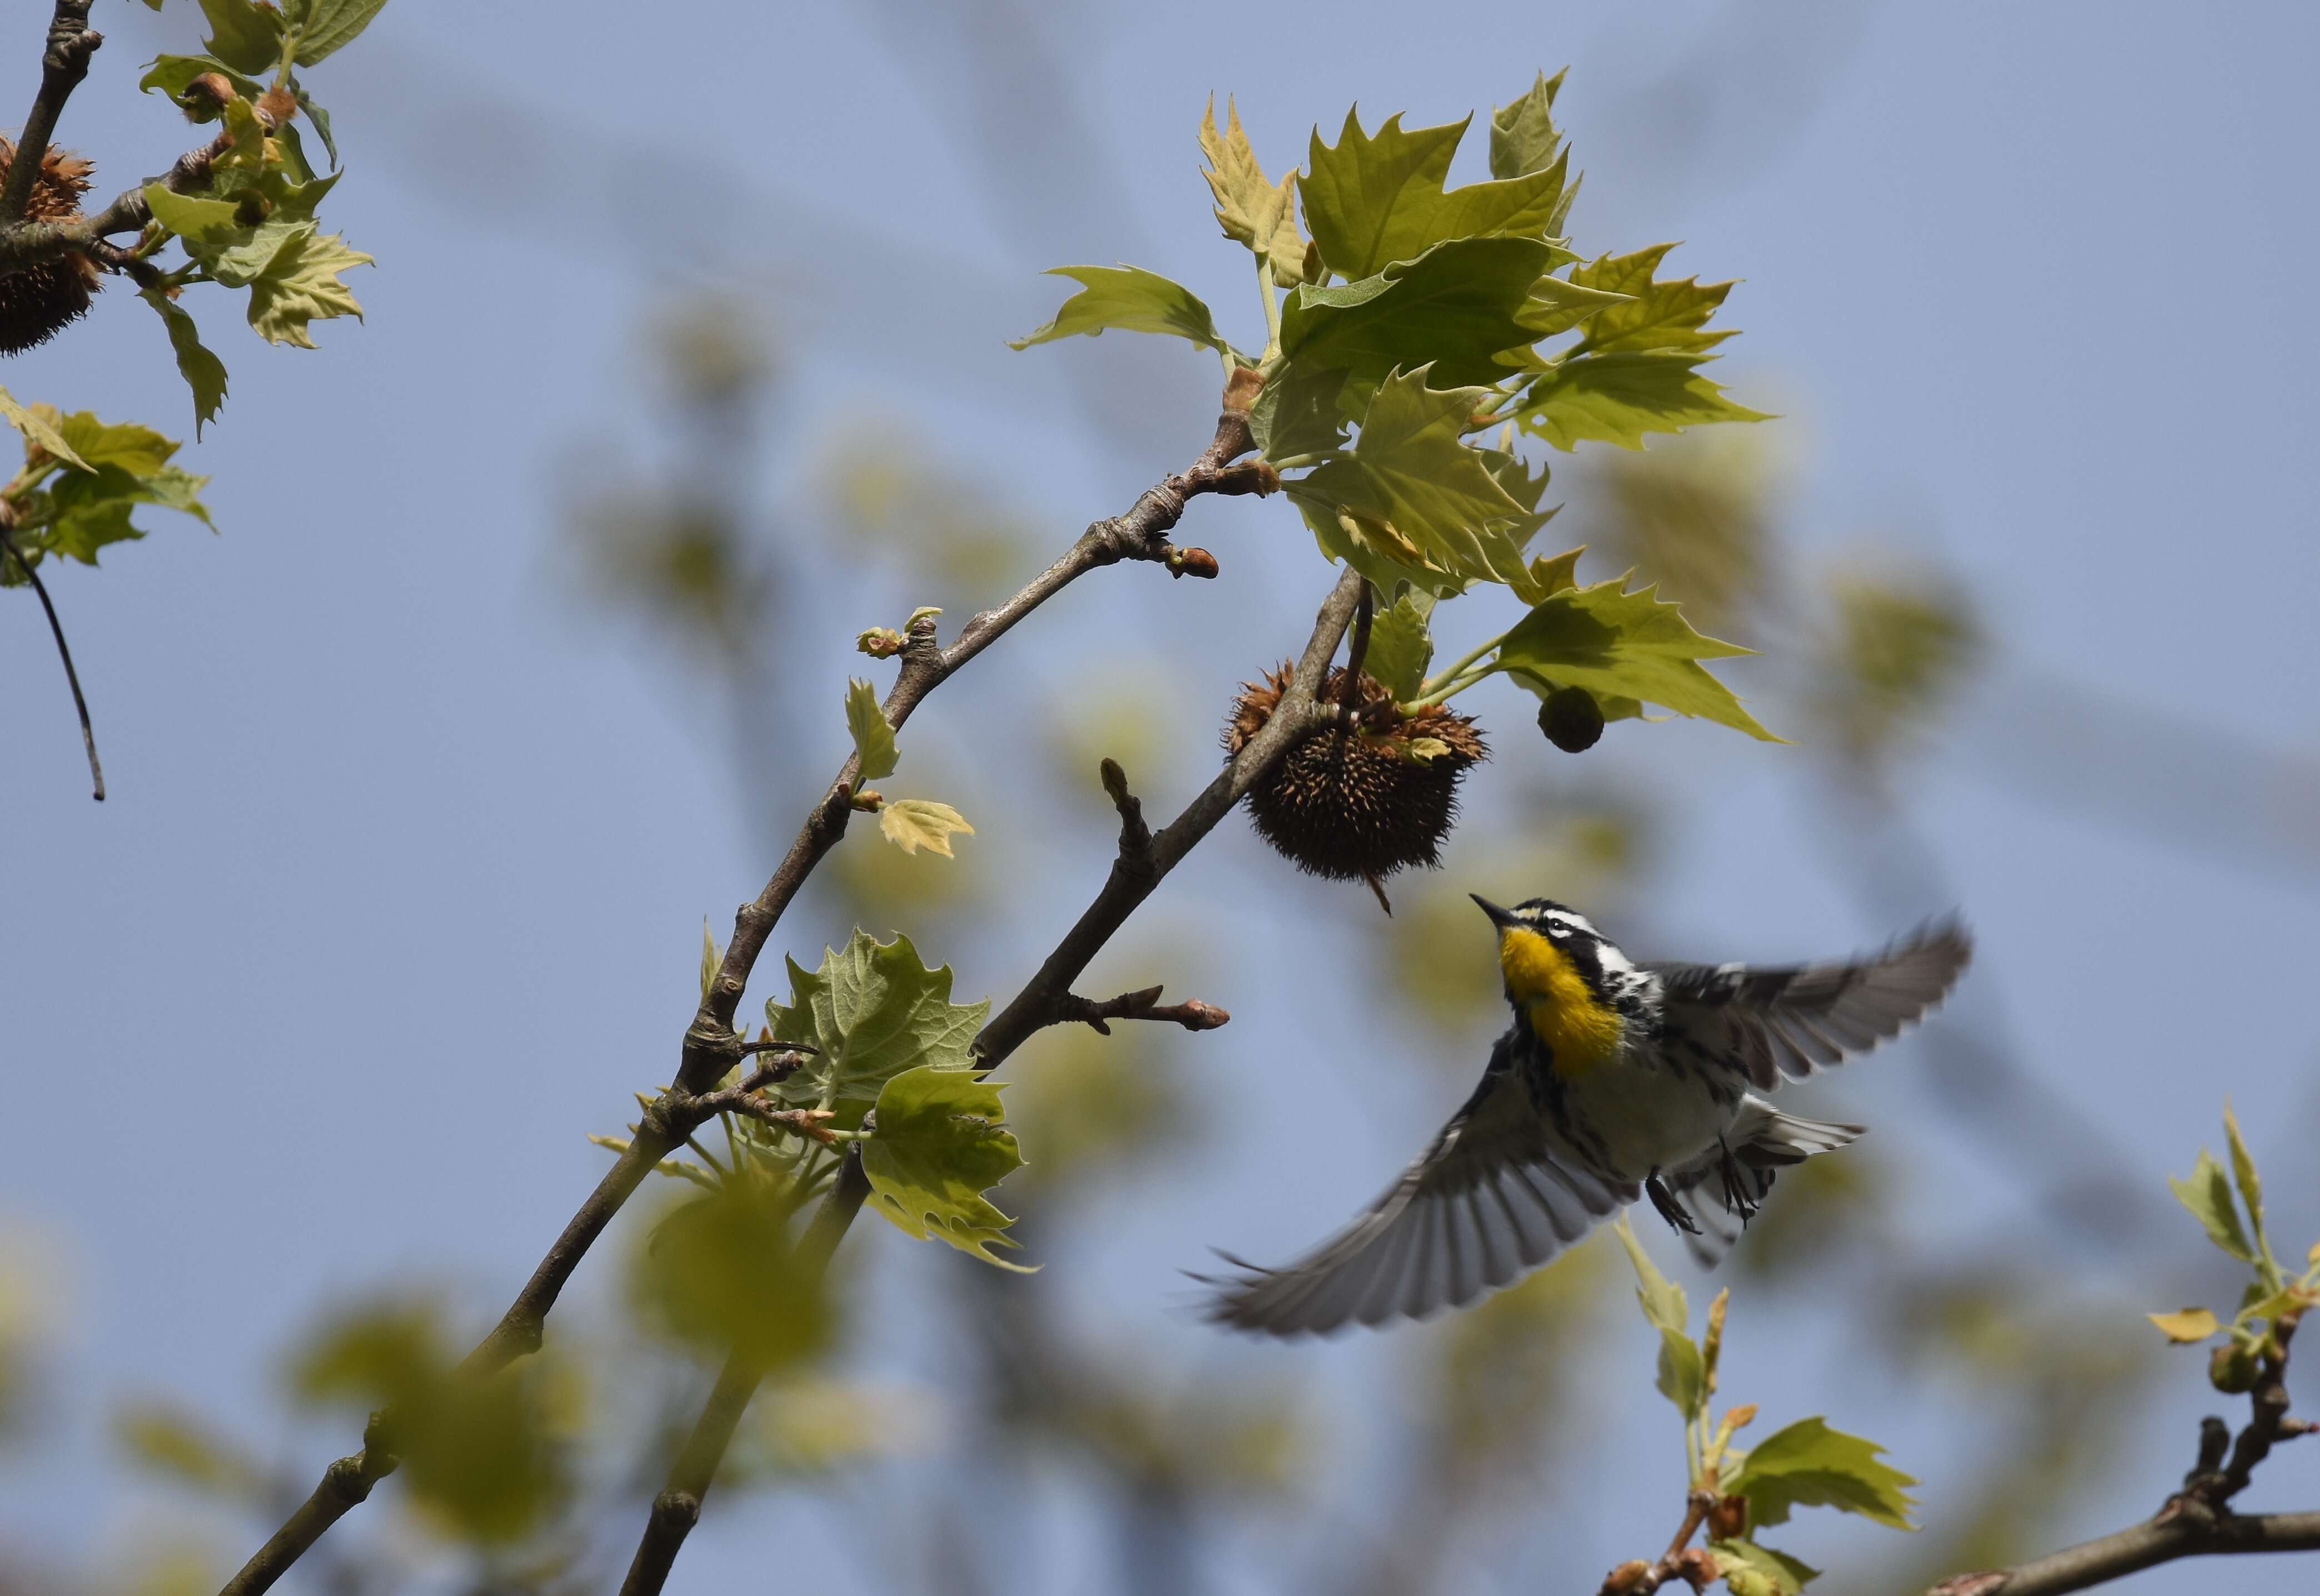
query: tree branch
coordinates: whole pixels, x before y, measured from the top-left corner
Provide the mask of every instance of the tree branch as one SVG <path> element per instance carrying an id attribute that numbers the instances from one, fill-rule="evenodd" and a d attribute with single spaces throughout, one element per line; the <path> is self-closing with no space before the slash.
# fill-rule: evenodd
<path id="1" fill-rule="evenodd" d="M 87 29 L 87 19 L 91 0 L 56 0 L 42 59 L 42 81 L 25 122 L 4 187 L 0 187 L 0 223 L 18 223 L 23 220 L 32 191 L 66 102 L 88 72 L 89 59 L 103 43 L 103 35 Z"/>
<path id="2" fill-rule="evenodd" d="M 749 1049 L 731 1027 L 741 993 L 774 927 L 815 866 L 845 833 L 859 763 L 849 757 L 757 898 L 737 912 L 735 935 L 683 1040 L 677 1079 L 648 1107 L 629 1145 L 557 1238 L 499 1323 L 460 1364 L 462 1374 L 486 1375 L 539 1348 L 547 1316 L 582 1258 L 648 1174 L 713 1110 L 686 1120 Z M 932 615 L 913 623 L 902 649 L 901 673 L 883 708 L 897 729 L 928 694 L 1046 601 L 1086 572 L 1129 559 L 1168 565 L 1178 552 L 1167 540 L 1190 498 L 1203 493 L 1265 493 L 1279 478 L 1264 463 L 1228 464 L 1252 447 L 1246 413 L 1255 388 L 1229 385 L 1213 439 L 1190 468 L 1145 493 L 1126 515 L 1092 523 L 1070 550 L 1005 603 L 974 616 L 949 648 L 938 646 Z M 400 1461 L 377 1441 L 381 1427 L 375 1420 L 361 1452 L 332 1464 L 312 1495 L 223 1589 L 221 1596 L 259 1596 Z M 862 1200 L 839 1202 L 847 1187 L 842 1178 L 817 1216 L 816 1228 L 829 1219 L 833 1248 Z M 6 230 L 0 227 L 0 268 L 6 266 Z"/>
<path id="3" fill-rule="evenodd" d="M 1164 1007 L 1157 1002 L 1165 988 L 1158 984 L 1100 1002 L 1066 992 L 1058 1005 L 1057 1023 L 1085 1022 L 1101 1035 L 1110 1035 L 1108 1021 L 1119 1019 L 1174 1022 L 1192 1032 L 1219 1028 L 1229 1021 L 1229 1012 L 1198 999 Z"/>
<path id="4" fill-rule="evenodd" d="M 1150 836 L 1117 763 L 1104 761 L 1104 782 L 1123 819 L 1119 854 L 1102 890 L 1021 993 L 979 1035 L 974 1045 L 977 1072 L 987 1075 L 1038 1029 L 1067 1017 L 1070 983 L 1160 881 L 1281 758 L 1298 737 L 1336 719 L 1338 712 L 1319 704 L 1315 696 L 1366 583 L 1348 567 L 1324 603 L 1291 681 L 1265 727 L 1158 837 Z M 657 1596 L 684 1539 L 699 1518 L 700 1503 L 762 1374 L 736 1354 L 727 1364 L 663 1492 L 655 1502 L 621 1596 Z M 866 1196 L 866 1178 L 850 1196 L 843 1178 L 817 1213 L 810 1236 L 833 1226 L 828 1245 L 833 1248 Z M 848 1156 L 847 1173 L 859 1169 L 858 1156 Z M 1146 997 L 1135 993 L 1118 1002 Z"/>
<path id="5" fill-rule="evenodd" d="M 2183 1485 L 2150 1520 L 2005 1570 L 1955 1574 L 1934 1587 L 1927 1596 L 2062 1596 L 2182 1557 L 2320 1549 L 2320 1511 L 2243 1515 L 2232 1512 L 2229 1501 L 2251 1483 L 2253 1470 L 2278 1443 L 2314 1432 L 2319 1426 L 2289 1418 L 2285 1375 L 2297 1316 L 2287 1313 L 2275 1321 L 2251 1398 L 2252 1417 L 2234 1440 L 2221 1419 L 2204 1419 L 2195 1466 L 2186 1474 Z"/>
<path id="6" fill-rule="evenodd" d="M 15 562 L 36 594 L 46 614 L 77 710 L 93 783 L 93 798 L 101 803 L 105 798 L 105 786 L 88 710 L 59 615 L 43 583 L 33 566 L 15 544 L 5 506 L 0 506 L 0 549 Z"/>

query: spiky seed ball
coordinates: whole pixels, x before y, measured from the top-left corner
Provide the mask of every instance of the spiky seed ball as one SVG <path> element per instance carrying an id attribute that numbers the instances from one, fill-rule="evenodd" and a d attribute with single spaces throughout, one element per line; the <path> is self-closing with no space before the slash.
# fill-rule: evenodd
<path id="1" fill-rule="evenodd" d="M 1538 716 L 1538 725 L 1548 739 L 1563 751 L 1575 754 L 1591 748 L 1600 739 L 1606 724 L 1600 704 L 1587 690 L 1571 685 L 1554 689 L 1543 702 Z"/>
<path id="2" fill-rule="evenodd" d="M 0 277 L 0 353 L 15 354 L 42 342 L 88 309 L 91 295 L 102 283 L 98 268 L 84 256 L 73 252 Z M 91 163 L 52 147 L 47 152 L 27 204 L 27 221 L 66 222 L 80 215 L 80 198 L 90 187 Z M 15 159 L 16 145 L 0 138 L 0 184 Z"/>
<path id="3" fill-rule="evenodd" d="M 1306 872 L 1332 879 L 1376 882 L 1409 866 L 1434 866 L 1455 815 L 1456 790 L 1465 770 L 1489 755 L 1472 719 L 1434 705 L 1400 722 L 1364 732 L 1332 726 L 1311 734 L 1292 748 L 1246 798 L 1257 830 L 1273 848 Z M 1222 739 L 1228 754 L 1237 755 L 1269 721 L 1292 673 L 1287 664 L 1258 683 L 1244 685 Z M 1388 702 L 1391 695 L 1383 685 L 1364 672 L 1358 687 L 1364 706 Z M 1344 667 L 1329 676 L 1321 695 L 1333 701 L 1345 688 Z M 1432 739 L 1445 749 L 1425 759 L 1409 750 L 1420 739 Z"/>

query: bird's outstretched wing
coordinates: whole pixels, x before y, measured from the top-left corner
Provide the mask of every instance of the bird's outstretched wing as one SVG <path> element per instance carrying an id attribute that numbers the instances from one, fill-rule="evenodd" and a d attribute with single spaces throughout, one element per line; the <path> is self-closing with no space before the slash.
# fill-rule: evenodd
<path id="1" fill-rule="evenodd" d="M 1971 938 L 1956 920 L 1930 924 L 1877 955 L 1849 962 L 1826 962 L 1786 968 L 1662 964 L 1644 966 L 1662 979 L 1663 1011 L 1671 1041 L 1741 1061 L 1754 1086 L 1770 1091 L 1785 1078 L 1801 1079 L 1893 1038 L 1943 1001 L 1971 957 Z"/>
<path id="2" fill-rule="evenodd" d="M 1369 1209 L 1337 1236 L 1292 1263 L 1270 1270 L 1227 1256 L 1241 1273 L 1228 1277 L 1198 1277 L 1221 1288 L 1208 1307 L 1210 1319 L 1235 1328 L 1284 1337 L 1329 1334 L 1353 1322 L 1373 1326 L 1396 1318 L 1423 1318 L 1511 1282 L 1544 1263 L 1640 1194 L 1634 1184 L 1607 1182 L 1583 1171 L 1550 1147 L 1541 1119 L 1506 1060 L 1503 1042 L 1481 1085 L 1417 1162 Z"/>

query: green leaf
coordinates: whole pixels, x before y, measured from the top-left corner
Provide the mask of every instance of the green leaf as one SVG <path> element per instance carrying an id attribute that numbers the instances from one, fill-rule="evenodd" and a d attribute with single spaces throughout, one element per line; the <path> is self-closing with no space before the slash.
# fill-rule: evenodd
<path id="1" fill-rule="evenodd" d="M 1914 1505 L 1905 1490 L 1917 1482 L 1877 1460 L 1884 1448 L 1865 1439 L 1832 1429 L 1818 1416 L 1790 1424 L 1752 1448 L 1726 1489 L 1748 1499 L 1752 1525 L 1767 1528 L 1786 1520 L 1794 1506 L 1832 1506 L 1900 1530 L 1913 1528 L 1908 1517 Z"/>
<path id="2" fill-rule="evenodd" d="M 84 411 L 61 417 L 58 431 L 89 471 L 95 471 L 110 465 L 134 477 L 148 477 L 163 470 L 180 445 L 150 429 L 136 423 L 104 424 L 91 412 Z"/>
<path id="3" fill-rule="evenodd" d="M 699 982 L 701 997 L 705 1001 L 709 996 L 715 976 L 721 966 L 722 956 L 714 938 L 708 917 L 704 915 L 702 955 L 700 963 Z"/>
<path id="4" fill-rule="evenodd" d="M 1485 536 L 1491 524 L 1510 522 L 1525 515 L 1525 506 L 1507 492 L 1480 454 L 1462 441 L 1477 407 L 1491 396 L 1487 389 L 1428 387 L 1424 369 L 1389 376 L 1373 397 L 1354 447 L 1286 485 L 1293 496 L 1342 508 L 1386 528 L 1440 569 L 1468 579 L 1503 581 L 1520 567 L 1520 553 L 1504 539 Z"/>
<path id="5" fill-rule="evenodd" d="M 212 56 L 162 54 L 151 62 L 138 86 L 141 91 L 163 93 L 173 101 L 179 101 L 186 87 L 197 77 L 212 73 L 219 74 L 231 82 L 237 92 L 253 100 L 264 92 L 261 84 Z"/>
<path id="6" fill-rule="evenodd" d="M 284 17 L 271 5 L 260 6 L 249 0 L 200 0 L 201 8 L 211 27 L 211 37 L 204 42 L 209 54 L 241 73 L 262 74 L 273 71 L 282 63 Z"/>
<path id="7" fill-rule="evenodd" d="M 2147 1314 L 2146 1318 L 2172 1343 L 2180 1345 L 2198 1344 L 2214 1336 L 2221 1328 L 2214 1314 L 2207 1309 L 2194 1307 L 2174 1312 Z"/>
<path id="8" fill-rule="evenodd" d="M 294 89 L 297 104 L 307 117 L 322 142 L 333 169 L 339 166 L 339 153 L 332 135 L 330 117 L 324 108 L 312 99 L 301 84 Z"/>
<path id="9" fill-rule="evenodd" d="M 2255 1251 L 2243 1231 L 2234 1201 L 2230 1183 L 2222 1166 L 2203 1148 L 2188 1180 L 2169 1179 L 2169 1185 L 2180 1202 L 2202 1225 L 2213 1244 L 2232 1256 L 2252 1265 L 2257 1261 Z"/>
<path id="10" fill-rule="evenodd" d="M 294 24 L 296 41 L 295 59 L 299 66 L 311 66 L 343 47 L 362 32 L 383 7 L 386 0 L 304 0 L 303 14 Z"/>
<path id="11" fill-rule="evenodd" d="M 142 539 L 144 531 L 131 523 L 132 502 L 125 497 L 111 497 L 61 510 L 53 515 L 42 541 L 44 549 L 59 558 L 71 558 L 89 566 L 97 566 L 99 550 L 116 542 Z"/>
<path id="12" fill-rule="evenodd" d="M 2261 1251 L 2264 1228 L 2264 1219 L 2261 1186 L 2258 1171 L 2246 1146 L 2234 1110 L 2226 1098 L 2224 1120 L 2234 1183 L 2246 1211 L 2253 1236 Z"/>
<path id="13" fill-rule="evenodd" d="M 54 424 L 33 410 L 20 404 L 4 386 L 0 386 L 0 418 L 4 418 L 25 438 L 28 449 L 36 446 L 57 459 L 83 471 L 93 469 L 76 454 Z"/>
<path id="14" fill-rule="evenodd" d="M 186 241 L 189 253 L 222 248 L 252 231 L 237 222 L 238 207 L 233 201 L 179 195 L 159 181 L 146 184 L 143 194 L 153 218 Z"/>
<path id="15" fill-rule="evenodd" d="M 873 685 L 862 679 L 850 679 L 846 700 L 846 719 L 857 753 L 856 785 L 891 775 L 897 766 L 899 755 L 893 728 L 887 721 Z"/>
<path id="16" fill-rule="evenodd" d="M 270 1497 L 266 1469 L 232 1440 L 186 1412 L 159 1402 L 141 1401 L 126 1408 L 114 1415 L 113 1429 L 122 1448 L 141 1466 L 188 1486 L 250 1506 L 264 1506 Z"/>
<path id="17" fill-rule="evenodd" d="M 1341 368 L 1320 367 L 1315 362 L 1292 360 L 1286 363 L 1267 383 L 1249 410 L 1249 425 L 1257 450 L 1263 458 L 1273 462 L 1333 451 L 1344 444 L 1352 420 L 1341 408 L 1341 397 L 1347 387 L 1347 373 Z"/>
<path id="18" fill-rule="evenodd" d="M 1151 272 L 1125 265 L 1117 267 L 1066 267 L 1051 269 L 1047 275 L 1065 277 L 1083 285 L 1082 291 L 1066 300 L 1051 321 L 1024 338 L 1009 343 L 1016 350 L 1074 335 L 1096 336 L 1110 328 L 1182 337 L 1231 357 L 1231 348 L 1217 332 L 1206 304 L 1180 285 Z"/>
<path id="19" fill-rule="evenodd" d="M 1772 419 L 1727 399 L 1719 386 L 1696 370 L 1708 357 L 1672 351 L 1575 352 L 1529 385 L 1515 418 L 1523 430 L 1568 451 L 1585 440 L 1607 441 L 1629 449 L 1641 449 L 1647 433 L 1677 432 L 1693 425 Z"/>
<path id="20" fill-rule="evenodd" d="M 1662 1343 L 1655 1386 L 1690 1421 L 1698 1418 L 1706 1399 L 1704 1358 L 1697 1343 L 1688 1335 L 1688 1301 L 1681 1287 L 1668 1280 L 1654 1265 L 1623 1216 L 1615 1228 L 1638 1279 L 1637 1297 L 1646 1319 L 1661 1332 Z"/>
<path id="21" fill-rule="evenodd" d="M 1730 282 L 1702 286 L 1693 278 L 1658 282 L 1653 274 L 1674 244 L 1664 243 L 1623 256 L 1607 255 L 1572 270 L 1570 287 L 1625 296 L 1625 302 L 1605 306 L 1590 319 L 1581 348 L 1600 352 L 1663 350 L 1705 353 L 1735 334 L 1735 330 L 1705 331 L 1705 324 L 1723 304 L 1735 284 Z"/>
<path id="22" fill-rule="evenodd" d="M 924 1066 L 889 1080 L 876 1101 L 875 1133 L 860 1145 L 863 1170 L 870 1181 L 877 1211 L 917 1239 L 936 1238 L 992 1265 L 1020 1273 L 1033 1272 L 998 1257 L 990 1247 L 1016 1246 L 1003 1233 L 1014 1221 L 982 1195 L 1022 1165 L 1016 1138 L 1004 1126 L 999 1087 L 963 1070 Z"/>
<path id="23" fill-rule="evenodd" d="M 177 360 L 177 367 L 193 394 L 198 440 L 203 426 L 216 416 L 227 394 L 227 374 L 221 359 L 199 341 L 198 330 L 191 315 L 168 299 L 159 289 L 145 289 L 139 295 L 162 316 Z"/>
<path id="24" fill-rule="evenodd" d="M 1303 281 L 1304 244 L 1296 226 L 1296 172 L 1289 172 L 1276 186 L 1266 179 L 1238 119 L 1235 104 L 1228 98 L 1228 131 L 1220 137 L 1214 123 L 1212 94 L 1203 116 L 1199 141 L 1207 164 L 1203 171 L 1216 202 L 1215 215 L 1226 236 L 1248 247 L 1261 259 L 1270 259 L 1276 286 L 1286 288 Z"/>
<path id="25" fill-rule="evenodd" d="M 1554 103 L 1566 74 L 1561 71 L 1550 79 L 1541 71 L 1526 95 L 1493 112 L 1491 123 L 1489 163 L 1493 177 L 1507 180 L 1567 166 L 1567 150 L 1553 119 Z M 1580 186 L 1575 180 L 1569 183 L 1561 200 L 1562 208 L 1566 212 Z M 1554 219 L 1546 231 L 1559 235 L 1563 230 L 1560 214 Z"/>
<path id="26" fill-rule="evenodd" d="M 819 972 L 809 972 L 788 960 L 793 999 L 787 1008 L 767 1002 L 766 1020 L 775 1040 L 809 1043 L 820 1053 L 800 1075 L 824 1105 L 836 1111 L 838 1129 L 854 1129 L 890 1078 L 921 1065 L 961 1071 L 969 1066 L 972 1043 L 989 1011 L 988 1001 L 961 1006 L 949 1002 L 953 974 L 947 966 L 928 971 L 907 937 L 883 945 L 857 929 L 843 951 L 827 949 Z"/>
<path id="27" fill-rule="evenodd" d="M 249 324 L 269 341 L 315 349 L 307 330 L 310 321 L 351 314 L 360 320 L 361 307 L 336 274 L 357 265 L 375 264 L 372 256 L 348 248 L 339 235 L 319 235 L 310 226 L 292 235 L 249 286 Z"/>
<path id="28" fill-rule="evenodd" d="M 955 807 L 940 803 L 919 798 L 886 801 L 880 809 L 880 830 L 886 839 L 902 848 L 904 854 L 913 854 L 921 847 L 946 858 L 954 857 L 949 839 L 952 834 L 974 835 L 974 830 Z"/>
<path id="29" fill-rule="evenodd" d="M 1679 606 L 1657 600 L 1655 587 L 1627 593 L 1625 576 L 1552 594 L 1507 634 L 1494 662 L 1497 668 L 1587 689 L 1600 699 L 1626 698 L 1658 704 L 1681 715 L 1708 719 L 1767 741 L 1781 741 L 1752 717 L 1735 695 L 1699 664 L 1699 660 L 1744 656 L 1754 651 L 1700 634 L 1683 620 Z"/>
<path id="30" fill-rule="evenodd" d="M 1282 344 L 1283 355 L 1315 370 L 1341 369 L 1355 379 L 1381 380 L 1393 370 L 1432 367 L 1434 383 L 1443 386 L 1495 384 L 1511 374 L 1500 353 L 1526 348 L 1539 337 L 1521 322 L 1534 286 L 1554 262 L 1554 251 L 1545 243 L 1521 238 L 1472 238 L 1442 242 L 1411 260 L 1391 264 L 1374 276 L 1339 286 L 1301 286 L 1288 297 L 1282 309 Z"/>
<path id="31" fill-rule="evenodd" d="M 1820 1571 L 1786 1555 L 1745 1539 L 1712 1541 L 1710 1547 L 1726 1565 L 1726 1582 L 1737 1596 L 1743 1587 L 1730 1578 L 1729 1566 L 1734 1564 L 1758 1573 L 1765 1583 L 1758 1587 L 1783 1596 L 1799 1596 L 1805 1585 L 1819 1575 Z"/>
<path id="32" fill-rule="evenodd" d="M 1403 130 L 1399 114 L 1388 119 L 1373 138 L 1362 130 L 1356 111 L 1348 111 L 1337 146 L 1325 146 L 1314 131 L 1302 189 L 1307 222 L 1328 268 L 1353 281 L 1371 277 L 1394 263 L 1410 261 L 1444 240 L 1480 238 L 1544 239 L 1565 211 L 1562 167 L 1445 192 L 1444 186 L 1455 151 L 1472 119 L 1432 128 Z M 1570 255 L 1557 250 L 1540 272 Z"/>
<path id="33" fill-rule="evenodd" d="M 1387 687 L 1398 702 L 1417 698 L 1434 652 L 1427 612 L 1412 596 L 1404 595 L 1391 605 L 1375 610 L 1365 657 L 1365 669 Z"/>

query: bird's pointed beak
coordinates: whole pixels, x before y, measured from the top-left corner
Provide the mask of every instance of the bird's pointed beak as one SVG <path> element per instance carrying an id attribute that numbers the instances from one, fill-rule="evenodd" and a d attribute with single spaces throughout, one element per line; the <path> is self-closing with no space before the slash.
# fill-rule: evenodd
<path id="1" fill-rule="evenodd" d="M 1476 894 L 1469 893 L 1472 899 L 1491 920 L 1494 925 L 1501 929 L 1518 923 L 1518 917 L 1512 912 Z"/>

